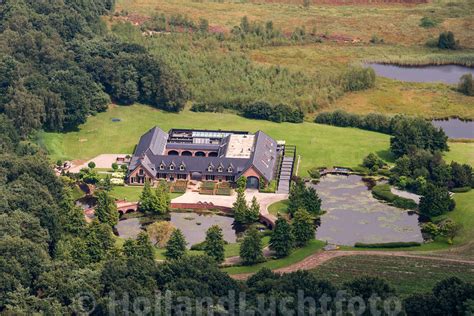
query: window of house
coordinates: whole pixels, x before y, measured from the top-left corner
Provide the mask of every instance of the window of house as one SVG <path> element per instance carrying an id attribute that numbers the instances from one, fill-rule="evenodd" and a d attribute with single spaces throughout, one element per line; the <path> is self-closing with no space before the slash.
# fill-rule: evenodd
<path id="1" fill-rule="evenodd" d="M 138 171 L 139 175 L 143 175 L 144 173 L 143 169 L 139 169 L 139 173 Z"/>
<path id="2" fill-rule="evenodd" d="M 169 169 L 172 170 L 174 170 L 174 166 L 172 165 L 170 165 Z"/>
<path id="3" fill-rule="evenodd" d="M 160 164 L 160 165 L 159 169 L 162 170 L 166 169 L 165 168 L 165 165 L 164 164 Z"/>
<path id="4" fill-rule="evenodd" d="M 233 171 L 232 167 L 229 166 L 227 170 L 229 173 L 232 173 Z"/>
<path id="5" fill-rule="evenodd" d="M 187 179 L 187 174 L 178 174 L 177 177 L 179 179 L 185 179 L 183 180 Z"/>
<path id="6" fill-rule="evenodd" d="M 208 166 L 208 170 L 207 168 L 208 172 L 212 172 L 213 171 L 213 167 L 212 166 Z"/>
<path id="7" fill-rule="evenodd" d="M 164 173 L 159 173 L 158 176 L 158 178 L 162 179 L 166 179 L 166 174 Z"/>
<path id="8" fill-rule="evenodd" d="M 235 177 L 233 176 L 226 176 L 226 181 L 231 182 L 233 182 L 235 179 Z"/>
<path id="9" fill-rule="evenodd" d="M 218 168 L 218 172 L 223 172 L 223 169 L 220 165 Z"/>
<path id="10" fill-rule="evenodd" d="M 206 180 L 210 181 L 214 181 L 215 180 L 215 176 L 213 175 L 206 175 Z"/>
<path id="11" fill-rule="evenodd" d="M 180 168 L 180 172 L 181 171 L 185 170 L 185 166 L 184 165 L 180 165 L 179 170 Z"/>

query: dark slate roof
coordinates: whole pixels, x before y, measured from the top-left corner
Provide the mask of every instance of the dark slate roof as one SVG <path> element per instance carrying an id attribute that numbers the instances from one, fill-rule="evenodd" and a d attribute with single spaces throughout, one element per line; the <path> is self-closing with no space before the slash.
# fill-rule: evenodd
<path id="1" fill-rule="evenodd" d="M 135 151 L 134 156 L 139 156 L 144 155 L 145 151 L 149 150 L 155 155 L 159 155 L 163 154 L 167 143 L 168 135 L 164 131 L 157 127 L 154 127 L 147 132 L 143 135 L 141 137 Z"/>
<path id="2" fill-rule="evenodd" d="M 264 178 L 268 181 L 272 180 L 274 175 L 275 166 L 277 162 L 277 142 L 272 138 L 263 132 L 259 130 L 255 135 L 255 143 L 251 159 L 251 163 L 261 174 Z"/>
<path id="3" fill-rule="evenodd" d="M 153 156 L 149 157 L 151 163 L 155 169 L 155 173 L 179 173 L 179 166 L 184 163 L 185 167 L 185 172 L 201 172 L 203 175 L 210 174 L 235 175 L 237 173 L 241 173 L 247 169 L 250 165 L 250 159 L 234 158 L 206 157 L 176 156 L 161 156 Z M 224 170 L 221 173 L 217 172 L 217 168 L 222 164 Z M 159 170 L 160 163 L 164 163 L 166 167 L 165 170 Z M 173 162 L 175 166 L 175 170 L 169 170 L 169 167 Z M 208 172 L 209 165 L 212 165 L 214 169 L 213 172 Z M 226 171 L 230 165 L 234 171 L 230 173 Z"/>

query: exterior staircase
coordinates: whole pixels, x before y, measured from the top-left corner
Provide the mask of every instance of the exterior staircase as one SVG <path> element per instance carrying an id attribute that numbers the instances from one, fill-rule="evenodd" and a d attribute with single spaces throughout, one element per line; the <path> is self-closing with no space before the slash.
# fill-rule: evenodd
<path id="1" fill-rule="evenodd" d="M 277 193 L 282 194 L 288 194 L 290 190 L 291 179 L 293 173 L 296 156 L 296 146 L 285 146 L 282 157 L 279 173 L 278 186 Z"/>

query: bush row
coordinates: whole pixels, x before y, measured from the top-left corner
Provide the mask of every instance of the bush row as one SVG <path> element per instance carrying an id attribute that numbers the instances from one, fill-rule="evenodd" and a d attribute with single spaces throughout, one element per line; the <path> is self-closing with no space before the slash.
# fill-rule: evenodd
<path id="1" fill-rule="evenodd" d="M 417 242 L 399 242 L 379 243 L 359 243 L 359 242 L 355 244 L 356 249 L 357 248 L 396 248 L 413 247 L 417 247 L 421 245 L 421 243 Z"/>
<path id="2" fill-rule="evenodd" d="M 384 200 L 390 203 L 396 207 L 406 209 L 417 209 L 417 204 L 413 200 L 401 197 L 396 195 L 391 192 L 389 184 L 382 184 L 372 187 L 372 193 L 374 197 L 379 199 Z"/>

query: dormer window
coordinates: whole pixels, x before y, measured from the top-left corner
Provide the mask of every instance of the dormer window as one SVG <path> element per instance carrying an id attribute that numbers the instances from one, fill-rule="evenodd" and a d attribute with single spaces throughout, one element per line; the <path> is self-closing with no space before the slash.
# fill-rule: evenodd
<path id="1" fill-rule="evenodd" d="M 164 170 L 165 168 L 165 166 L 162 162 L 159 167 L 160 170 Z"/>
<path id="2" fill-rule="evenodd" d="M 228 174 L 229 173 L 232 173 L 233 171 L 233 169 L 230 165 L 227 169 Z"/>
<path id="3" fill-rule="evenodd" d="M 213 169 L 212 165 L 209 165 L 207 169 L 208 172 L 212 172 L 213 170 Z"/>
<path id="4" fill-rule="evenodd" d="M 175 169 L 174 165 L 170 165 L 169 170 L 174 170 Z"/>
<path id="5" fill-rule="evenodd" d="M 221 166 L 218 167 L 218 172 L 223 172 L 223 167 Z"/>
<path id="6" fill-rule="evenodd" d="M 184 171 L 185 169 L 185 167 L 182 163 L 179 168 L 180 171 Z"/>

